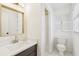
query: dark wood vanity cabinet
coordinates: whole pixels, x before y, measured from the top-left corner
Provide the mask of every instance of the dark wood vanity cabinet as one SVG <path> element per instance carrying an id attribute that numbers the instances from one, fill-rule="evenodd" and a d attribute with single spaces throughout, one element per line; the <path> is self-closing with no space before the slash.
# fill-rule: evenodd
<path id="1" fill-rule="evenodd" d="M 23 51 L 16 55 L 14 56 L 37 56 L 37 45 L 35 45 Z"/>

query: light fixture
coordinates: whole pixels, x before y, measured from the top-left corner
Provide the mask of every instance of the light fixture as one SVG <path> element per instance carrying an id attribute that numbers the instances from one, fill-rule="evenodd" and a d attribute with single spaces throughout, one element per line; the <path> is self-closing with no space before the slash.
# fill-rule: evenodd
<path id="1" fill-rule="evenodd" d="M 24 7 L 24 3 L 17 3 L 22 7 Z"/>

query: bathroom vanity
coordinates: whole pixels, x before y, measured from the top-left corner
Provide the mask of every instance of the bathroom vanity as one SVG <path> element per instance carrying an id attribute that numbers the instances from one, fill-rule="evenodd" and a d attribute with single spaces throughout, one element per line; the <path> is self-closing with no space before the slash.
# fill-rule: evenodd
<path id="1" fill-rule="evenodd" d="M 14 56 L 37 56 L 37 44 L 33 46 L 17 54 Z"/>
<path id="2" fill-rule="evenodd" d="M 28 39 L 24 41 L 20 41 L 16 43 L 4 43 L 6 42 L 0 43 L 1 46 L 0 47 L 0 56 L 36 56 L 37 54 L 37 40 L 32 39 Z M 4 45 L 3 46 L 3 44 L 4 44 Z"/>

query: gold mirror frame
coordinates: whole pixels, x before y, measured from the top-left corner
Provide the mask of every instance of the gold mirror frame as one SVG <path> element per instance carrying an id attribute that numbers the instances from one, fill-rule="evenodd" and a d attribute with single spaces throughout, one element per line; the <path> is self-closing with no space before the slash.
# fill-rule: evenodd
<path id="1" fill-rule="evenodd" d="M 14 11 L 22 14 L 22 35 L 24 32 L 24 12 L 22 12 L 18 10 L 11 8 L 5 5 L 0 4 L 0 22 L 1 22 L 1 9 L 3 7 Z M 1 37 L 3 33 L 1 33 L 1 27 L 2 23 L 1 23 L 0 24 L 0 35 Z"/>

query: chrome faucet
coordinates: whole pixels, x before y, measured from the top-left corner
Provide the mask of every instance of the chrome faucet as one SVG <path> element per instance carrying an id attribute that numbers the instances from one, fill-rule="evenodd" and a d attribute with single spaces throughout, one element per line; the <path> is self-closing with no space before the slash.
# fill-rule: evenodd
<path id="1" fill-rule="evenodd" d="M 12 41 L 12 43 L 17 43 L 18 41 L 17 39 L 17 35 L 15 35 L 15 40 Z"/>

